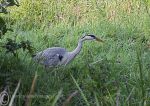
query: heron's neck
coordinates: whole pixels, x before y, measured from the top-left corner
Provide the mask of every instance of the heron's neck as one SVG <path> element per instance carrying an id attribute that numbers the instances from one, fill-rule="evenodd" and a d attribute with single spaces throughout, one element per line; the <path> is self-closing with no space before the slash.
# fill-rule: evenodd
<path id="1" fill-rule="evenodd" d="M 65 64 L 67 64 L 76 57 L 77 53 L 78 55 L 79 53 L 80 52 L 82 47 L 82 42 L 85 40 L 80 39 L 76 48 L 74 48 L 76 49 L 70 52 L 68 52 L 68 56 L 67 61 Z"/>
<path id="2" fill-rule="evenodd" d="M 80 39 L 76 48 L 74 48 L 76 49 L 71 52 L 70 53 L 72 58 L 73 58 L 81 51 L 82 45 L 83 40 Z"/>

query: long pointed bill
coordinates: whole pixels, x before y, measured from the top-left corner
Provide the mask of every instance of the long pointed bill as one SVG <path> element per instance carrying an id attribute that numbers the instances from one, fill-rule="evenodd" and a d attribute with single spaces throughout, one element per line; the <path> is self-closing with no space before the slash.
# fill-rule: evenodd
<path id="1" fill-rule="evenodd" d="M 95 37 L 96 41 L 100 42 L 104 42 L 104 41 L 96 37 L 96 39 Z"/>

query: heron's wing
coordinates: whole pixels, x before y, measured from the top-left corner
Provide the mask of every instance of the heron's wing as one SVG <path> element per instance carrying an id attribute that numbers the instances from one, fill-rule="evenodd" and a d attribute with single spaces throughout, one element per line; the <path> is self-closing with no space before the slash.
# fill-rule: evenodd
<path id="1" fill-rule="evenodd" d="M 57 66 L 58 64 L 63 58 L 66 52 L 66 49 L 58 47 L 52 47 L 54 48 L 49 48 L 36 54 L 37 55 L 33 58 L 35 59 L 40 63 L 46 66 Z"/>

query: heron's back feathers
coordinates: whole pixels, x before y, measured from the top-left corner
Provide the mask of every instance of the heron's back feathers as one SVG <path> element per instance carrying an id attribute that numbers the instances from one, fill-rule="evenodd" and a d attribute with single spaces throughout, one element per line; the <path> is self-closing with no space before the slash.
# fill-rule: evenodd
<path id="1" fill-rule="evenodd" d="M 46 66 L 55 66 L 59 65 L 59 64 L 63 58 L 66 52 L 67 52 L 65 48 L 57 47 L 54 47 L 46 49 L 45 50 L 40 52 L 35 55 L 33 55 L 33 59 L 41 64 L 45 65 Z"/>

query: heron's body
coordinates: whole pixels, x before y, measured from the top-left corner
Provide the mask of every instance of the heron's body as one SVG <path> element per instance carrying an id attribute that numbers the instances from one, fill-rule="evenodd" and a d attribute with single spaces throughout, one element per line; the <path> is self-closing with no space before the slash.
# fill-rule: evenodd
<path id="1" fill-rule="evenodd" d="M 78 45 L 75 50 L 71 51 L 73 52 L 68 52 L 65 48 L 57 47 L 48 48 L 38 53 L 34 56 L 34 60 L 43 65 L 46 67 L 54 67 L 62 65 L 66 65 L 72 60 L 73 60 L 80 51 L 82 47 L 82 42 L 86 40 L 91 40 L 92 39 L 93 40 L 94 38 L 89 39 L 91 38 L 86 37 L 88 38 L 85 39 L 85 37 L 83 37 L 83 38 L 79 40 Z M 91 35 L 87 35 L 89 36 Z"/>
<path id="2" fill-rule="evenodd" d="M 36 56 L 34 58 L 35 60 L 41 64 L 42 64 L 48 67 L 51 66 L 55 66 L 63 64 L 62 63 L 63 60 L 64 62 L 64 56 L 65 56 L 67 52 L 66 53 L 66 49 L 58 47 L 54 47 L 50 48 L 47 48 L 47 49 L 36 54 Z"/>

